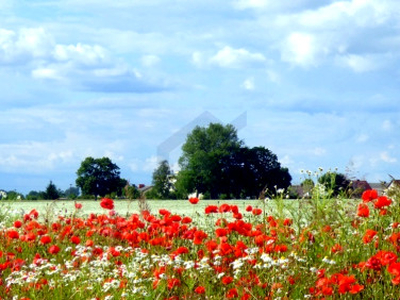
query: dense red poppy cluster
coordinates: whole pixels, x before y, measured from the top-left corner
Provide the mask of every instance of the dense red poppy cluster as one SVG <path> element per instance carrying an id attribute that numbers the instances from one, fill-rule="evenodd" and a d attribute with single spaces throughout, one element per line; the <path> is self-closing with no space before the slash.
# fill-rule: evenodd
<path id="1" fill-rule="evenodd" d="M 327 218 L 323 220 L 307 220 L 267 216 L 261 208 L 248 205 L 242 214 L 236 204 L 206 205 L 204 218 L 213 222 L 213 226 L 195 225 L 191 217 L 175 214 L 166 209 L 160 209 L 157 214 L 146 211 L 125 217 L 115 214 L 91 214 L 84 218 L 78 216 L 83 204 L 75 203 L 76 211 L 69 216 L 59 216 L 57 220 L 39 222 L 39 213 L 33 210 L 0 231 L 0 299 L 7 299 L 16 294 L 16 299 L 35 299 L 54 294 L 56 299 L 83 297 L 98 297 L 102 299 L 110 294 L 119 299 L 136 299 L 138 295 L 161 299 L 188 299 L 208 297 L 235 299 L 271 299 L 281 297 L 294 298 L 304 297 L 319 299 L 331 296 L 337 298 L 358 294 L 366 299 L 377 293 L 394 298 L 400 297 L 400 263 L 398 256 L 400 245 L 399 207 L 390 199 L 371 190 L 364 193 L 356 211 L 352 213 L 335 211 L 333 215 L 341 216 L 340 222 Z M 115 201 L 105 197 L 100 203 L 102 208 L 113 211 Z M 199 198 L 189 198 L 190 204 L 199 204 Z M 71 283 L 73 278 L 80 278 L 72 288 Z"/>

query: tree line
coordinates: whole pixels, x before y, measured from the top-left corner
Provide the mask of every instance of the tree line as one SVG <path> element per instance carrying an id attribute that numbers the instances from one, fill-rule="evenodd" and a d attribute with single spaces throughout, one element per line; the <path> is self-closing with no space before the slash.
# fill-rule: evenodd
<path id="1" fill-rule="evenodd" d="M 88 157 L 83 160 L 77 172 L 76 187 L 71 187 L 65 191 L 59 190 L 51 180 L 45 191 L 37 192 L 32 190 L 25 199 L 33 200 L 66 198 L 75 199 L 79 194 L 81 198 L 95 198 L 109 196 L 114 198 L 123 196 L 132 199 L 143 197 L 150 199 L 186 199 L 190 196 L 201 196 L 206 199 L 248 199 L 263 198 L 274 195 L 279 190 L 286 190 L 290 187 L 292 178 L 287 168 L 281 166 L 276 155 L 270 150 L 262 146 L 248 147 L 238 137 L 236 129 L 231 125 L 224 125 L 217 123 L 212 123 L 205 127 L 196 126 L 188 136 L 182 147 L 182 154 L 178 161 L 179 167 L 179 172 L 174 172 L 166 160 L 162 161 L 154 171 L 152 177 L 152 188 L 143 195 L 137 186 L 120 177 L 120 168 L 107 157 L 99 158 Z M 331 190 L 334 195 L 347 188 L 350 182 L 343 174 L 327 172 L 319 179 L 319 183 Z M 301 185 L 311 189 L 315 186 L 311 179 L 306 179 Z M 11 192 L 6 197 L 10 200 L 15 195 Z"/>
<path id="2" fill-rule="evenodd" d="M 212 123 L 207 127 L 196 127 L 188 136 L 182 147 L 182 154 L 179 160 L 179 171 L 176 175 L 171 170 L 167 161 L 162 161 L 153 174 L 153 189 L 149 192 L 148 197 L 157 199 L 186 198 L 193 193 L 197 196 L 201 195 L 207 199 L 235 199 L 258 198 L 264 194 L 274 194 L 277 189 L 285 189 L 290 186 L 291 178 L 288 169 L 281 166 L 276 155 L 268 149 L 261 146 L 249 148 L 238 137 L 236 129 L 231 125 L 224 126 L 217 123 Z"/>

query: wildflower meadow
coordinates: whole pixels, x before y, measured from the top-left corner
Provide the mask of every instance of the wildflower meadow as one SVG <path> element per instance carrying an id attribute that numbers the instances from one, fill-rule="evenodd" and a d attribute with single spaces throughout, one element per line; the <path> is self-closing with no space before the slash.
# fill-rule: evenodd
<path id="1" fill-rule="evenodd" d="M 199 212 L 196 208 L 205 201 L 194 198 L 188 200 L 196 215 L 182 215 L 164 208 L 123 215 L 114 210 L 116 201 L 105 197 L 98 203 L 103 212 L 82 215 L 84 203 L 76 202 L 73 210 L 63 215 L 42 216 L 34 209 L 22 215 L 12 217 L 3 214 L 0 233 L 0 299 L 234 299 L 400 299 L 400 267 L 400 205 L 398 197 L 381 196 L 374 190 L 367 190 L 359 200 L 332 198 L 315 194 L 311 199 L 293 200 L 289 206 L 283 196 L 261 201 L 249 201 L 244 210 L 229 202 L 207 205 Z"/>

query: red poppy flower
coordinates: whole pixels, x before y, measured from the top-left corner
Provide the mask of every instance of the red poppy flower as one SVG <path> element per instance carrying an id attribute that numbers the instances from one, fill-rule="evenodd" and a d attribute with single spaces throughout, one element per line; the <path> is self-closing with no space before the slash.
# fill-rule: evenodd
<path id="1" fill-rule="evenodd" d="M 34 241 L 36 238 L 36 234 L 32 232 L 30 232 L 25 235 L 25 240 L 28 241 Z"/>
<path id="2" fill-rule="evenodd" d="M 199 286 L 195 288 L 194 292 L 197 294 L 204 294 L 205 292 L 205 287 L 201 286 Z"/>
<path id="3" fill-rule="evenodd" d="M 218 244 L 217 242 L 213 240 L 210 240 L 206 242 L 206 246 L 208 251 L 211 252 L 212 252 L 218 248 Z"/>
<path id="4" fill-rule="evenodd" d="M 241 220 L 243 217 L 241 213 L 236 213 L 232 215 L 234 216 L 233 217 L 238 220 Z"/>
<path id="5" fill-rule="evenodd" d="M 23 227 L 22 226 L 22 222 L 20 220 L 16 220 L 14 223 L 14 227 L 17 228 Z"/>
<path id="6" fill-rule="evenodd" d="M 350 288 L 352 289 L 348 292 L 351 294 L 356 294 L 360 292 L 364 289 L 364 285 L 356 284 L 355 284 Z"/>
<path id="7" fill-rule="evenodd" d="M 238 297 L 238 292 L 236 288 L 233 288 L 229 290 L 226 296 L 228 298 L 234 298 Z"/>
<path id="8" fill-rule="evenodd" d="M 114 201 L 111 199 L 107 198 L 103 198 L 100 203 L 100 205 L 102 208 L 111 210 L 114 209 Z"/>
<path id="9" fill-rule="evenodd" d="M 218 206 L 214 205 L 208 205 L 205 209 L 205 214 L 216 213 L 218 212 Z"/>
<path id="10" fill-rule="evenodd" d="M 286 226 L 291 226 L 293 224 L 293 220 L 288 218 L 284 219 L 283 225 Z"/>
<path id="11" fill-rule="evenodd" d="M 391 199 L 390 199 L 385 196 L 380 196 L 382 197 L 379 197 L 377 201 L 376 201 L 374 206 L 376 207 L 374 208 L 380 209 L 386 206 L 388 206 L 392 203 Z"/>
<path id="12" fill-rule="evenodd" d="M 77 245 L 80 243 L 80 238 L 77 236 L 72 236 L 70 240 L 71 240 L 71 242 Z"/>
<path id="13" fill-rule="evenodd" d="M 376 190 L 372 189 L 373 190 L 367 190 L 363 192 L 362 196 L 362 200 L 365 202 L 369 202 L 373 200 L 378 198 L 378 194 Z"/>
<path id="14" fill-rule="evenodd" d="M 231 205 L 231 211 L 234 215 L 235 214 L 239 213 L 239 209 L 237 205 Z"/>
<path id="15" fill-rule="evenodd" d="M 190 217 L 186 216 L 187 217 L 182 218 L 181 223 L 183 224 L 187 224 L 192 222 L 192 219 Z"/>
<path id="16" fill-rule="evenodd" d="M 199 201 L 200 200 L 196 197 L 191 197 L 190 199 L 189 197 L 189 202 L 192 204 L 197 204 Z"/>
<path id="17" fill-rule="evenodd" d="M 248 212 L 251 212 L 253 209 L 251 205 L 248 205 L 245 210 Z"/>
<path id="18" fill-rule="evenodd" d="M 363 243 L 366 244 L 370 243 L 374 237 L 378 232 L 374 230 L 370 229 L 367 229 L 363 237 Z"/>
<path id="19" fill-rule="evenodd" d="M 262 210 L 258 208 L 254 208 L 252 211 L 253 215 L 258 215 L 262 214 Z"/>
<path id="20" fill-rule="evenodd" d="M 55 254 L 59 253 L 60 249 L 57 245 L 53 245 L 49 247 L 48 252 L 51 254 Z"/>
<path id="21" fill-rule="evenodd" d="M 40 240 L 40 243 L 44 244 L 42 245 L 48 244 L 50 243 L 52 239 L 51 238 L 50 236 L 44 235 L 46 236 L 42 236 Z"/>
<path id="22" fill-rule="evenodd" d="M 397 261 L 397 255 L 394 253 L 390 251 L 387 251 L 381 250 L 374 256 L 380 259 L 383 266 L 385 266 Z"/>
<path id="23" fill-rule="evenodd" d="M 201 230 L 199 230 L 195 232 L 194 235 L 193 243 L 196 245 L 197 245 L 201 244 L 203 240 L 207 238 L 208 235 L 203 231 Z"/>
<path id="24" fill-rule="evenodd" d="M 76 201 L 75 206 L 76 209 L 81 209 L 82 208 L 82 204 L 81 203 L 77 203 Z"/>
<path id="25" fill-rule="evenodd" d="M 375 256 L 371 256 L 373 257 L 369 258 L 365 264 L 365 268 L 366 267 L 373 270 L 380 271 L 382 267 L 382 265 L 381 260 L 375 257 Z"/>
<path id="26" fill-rule="evenodd" d="M 228 234 L 228 230 L 227 230 L 224 228 L 217 228 L 215 231 L 217 237 L 222 237 L 227 235 Z"/>
<path id="27" fill-rule="evenodd" d="M 394 276 L 396 276 L 396 277 L 400 276 L 400 262 L 394 262 L 390 264 L 387 270 L 388 270 L 388 272 Z"/>
<path id="28" fill-rule="evenodd" d="M 336 244 L 331 248 L 331 252 L 334 253 L 340 252 L 344 249 L 343 248 L 340 244 Z"/>
<path id="29" fill-rule="evenodd" d="M 29 215 L 32 216 L 36 219 L 38 218 L 39 214 L 36 209 L 34 209 L 30 211 Z"/>
<path id="30" fill-rule="evenodd" d="M 17 239 L 19 238 L 19 234 L 18 232 L 14 230 L 11 230 L 7 232 L 8 237 L 12 239 Z"/>
<path id="31" fill-rule="evenodd" d="M 167 280 L 167 285 L 168 289 L 172 290 L 175 286 L 176 287 L 180 286 L 181 283 L 179 279 L 177 278 L 171 278 Z"/>
<path id="32" fill-rule="evenodd" d="M 357 215 L 361 217 L 369 217 L 369 209 L 368 205 L 362 203 L 358 205 L 358 208 Z"/>
<path id="33" fill-rule="evenodd" d="M 220 213 L 229 212 L 231 211 L 231 206 L 225 203 L 221 205 L 218 210 Z"/>
<path id="34" fill-rule="evenodd" d="M 159 209 L 159 214 L 164 216 L 168 216 L 172 213 L 168 211 L 169 210 L 163 209 Z"/>
<path id="35" fill-rule="evenodd" d="M 391 280 L 392 284 L 396 285 L 400 284 L 400 276 L 398 276 L 396 277 Z"/>
<path id="36" fill-rule="evenodd" d="M 233 278 L 230 276 L 226 276 L 222 277 L 222 281 L 221 279 L 222 284 L 227 285 L 233 282 Z"/>

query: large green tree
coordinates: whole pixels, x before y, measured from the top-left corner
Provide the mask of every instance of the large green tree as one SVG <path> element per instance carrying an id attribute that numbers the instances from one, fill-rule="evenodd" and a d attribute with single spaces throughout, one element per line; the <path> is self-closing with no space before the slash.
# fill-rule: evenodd
<path id="1" fill-rule="evenodd" d="M 229 176 L 230 168 L 230 160 L 233 154 L 239 151 L 242 144 L 237 135 L 236 129 L 231 125 L 224 126 L 217 123 L 212 123 L 207 127 L 201 127 L 197 126 L 188 136 L 186 141 L 182 147 L 182 154 L 179 160 L 181 170 L 178 175 L 177 180 L 177 185 L 178 192 L 182 195 L 196 191 L 214 199 L 219 197 L 222 194 L 226 193 L 228 187 L 224 184 Z"/>
<path id="2" fill-rule="evenodd" d="M 77 172 L 76 184 L 81 190 L 83 195 L 94 195 L 96 200 L 98 196 L 102 197 L 114 193 L 120 195 L 124 186 L 128 182 L 120 177 L 120 168 L 107 157 L 99 158 L 87 157 L 81 164 L 81 165 Z"/>
<path id="3" fill-rule="evenodd" d="M 227 184 L 231 187 L 231 195 L 235 198 L 242 198 L 244 197 L 257 198 L 265 194 L 274 194 L 279 187 L 285 189 L 290 185 L 291 177 L 287 168 L 282 168 L 276 155 L 267 148 L 259 146 L 251 148 L 243 147 L 235 154 L 231 165 L 230 180 Z"/>
<path id="4" fill-rule="evenodd" d="M 179 161 L 181 169 L 178 175 L 176 185 L 178 193 L 181 197 L 196 191 L 212 198 L 240 198 L 247 197 L 256 198 L 265 190 L 271 191 L 275 190 L 275 186 L 279 188 L 287 188 L 290 184 L 291 178 L 287 169 L 281 167 L 276 155 L 264 147 L 257 147 L 251 148 L 245 147 L 238 137 L 235 128 L 231 125 L 211 124 L 207 127 L 197 127 L 189 134 L 185 143 L 182 148 L 182 155 Z"/>

